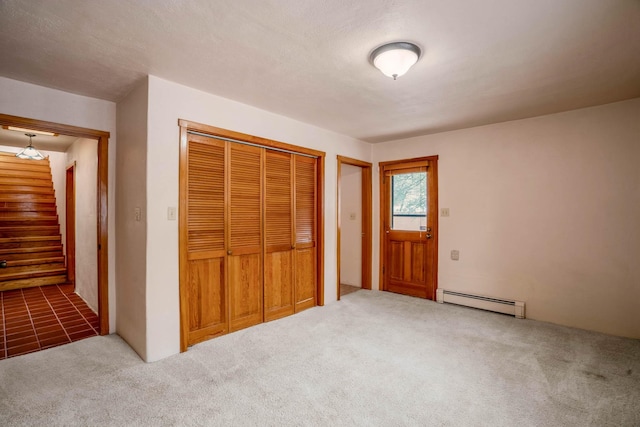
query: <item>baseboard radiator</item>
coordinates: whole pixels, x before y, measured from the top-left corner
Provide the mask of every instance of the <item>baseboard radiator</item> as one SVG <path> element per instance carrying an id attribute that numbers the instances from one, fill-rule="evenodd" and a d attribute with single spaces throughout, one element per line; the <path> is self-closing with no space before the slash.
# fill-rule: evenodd
<path id="1" fill-rule="evenodd" d="M 518 318 L 525 318 L 525 303 L 520 301 L 508 300 L 453 291 L 442 289 L 437 289 L 436 296 L 437 303 L 449 303 L 476 308 L 491 311 L 512 315 Z"/>

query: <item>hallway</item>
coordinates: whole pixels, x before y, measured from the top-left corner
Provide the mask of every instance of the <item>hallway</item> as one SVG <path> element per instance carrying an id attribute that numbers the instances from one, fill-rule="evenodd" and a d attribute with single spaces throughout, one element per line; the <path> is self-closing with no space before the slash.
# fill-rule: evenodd
<path id="1" fill-rule="evenodd" d="M 80 297 L 74 293 L 72 285 L 52 285 L 0 292 L 0 360 L 7 358 L 69 343 L 93 336 L 99 335 L 99 318 Z"/>

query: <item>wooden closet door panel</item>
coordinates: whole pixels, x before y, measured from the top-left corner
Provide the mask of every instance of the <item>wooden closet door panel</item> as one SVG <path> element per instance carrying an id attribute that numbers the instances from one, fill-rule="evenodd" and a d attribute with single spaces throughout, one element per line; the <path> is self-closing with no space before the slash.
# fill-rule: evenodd
<path id="1" fill-rule="evenodd" d="M 229 223 L 228 228 L 228 260 L 230 311 L 229 330 L 234 331 L 263 322 L 263 265 L 262 261 L 263 235 L 262 181 L 264 148 L 228 143 L 228 157 L 229 172 L 228 177 Z"/>
<path id="2" fill-rule="evenodd" d="M 289 315 L 294 313 L 293 262 L 293 196 L 292 191 L 293 163 L 291 154 L 266 150 L 265 157 L 265 241 L 264 299 L 265 321 L 272 320 Z"/>
<path id="3" fill-rule="evenodd" d="M 188 285 L 189 293 L 189 343 L 194 344 L 223 333 L 227 332 L 226 313 L 226 305 L 224 289 L 224 258 L 211 258 L 189 261 L 188 272 L 189 281 Z"/>
<path id="4" fill-rule="evenodd" d="M 187 154 L 188 167 L 186 188 L 187 238 L 187 275 L 188 344 L 191 345 L 228 331 L 226 301 L 224 261 L 225 253 L 224 230 L 225 142 L 189 135 Z"/>
<path id="5" fill-rule="evenodd" d="M 229 264 L 230 298 L 230 331 L 236 331 L 262 322 L 262 275 L 261 254 L 246 254 L 237 256 L 233 255 L 228 257 Z"/>
<path id="6" fill-rule="evenodd" d="M 316 246 L 317 232 L 317 219 L 316 215 L 317 209 L 317 160 L 313 158 L 295 155 L 295 162 L 295 247 L 295 312 L 299 311 L 316 305 L 317 276 L 316 272 L 317 266 Z"/>
<path id="7" fill-rule="evenodd" d="M 315 247 L 308 248 L 296 249 L 296 301 L 295 312 L 316 306 L 316 260 L 317 260 Z"/>

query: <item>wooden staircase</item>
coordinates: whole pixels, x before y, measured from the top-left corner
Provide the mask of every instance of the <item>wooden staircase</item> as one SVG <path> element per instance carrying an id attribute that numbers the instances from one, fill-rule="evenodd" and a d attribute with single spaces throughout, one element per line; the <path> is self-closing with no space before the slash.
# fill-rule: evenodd
<path id="1" fill-rule="evenodd" d="M 0 291 L 45 285 L 65 283 L 67 278 L 52 178 L 49 160 L 23 160 L 10 153 L 0 153 Z"/>

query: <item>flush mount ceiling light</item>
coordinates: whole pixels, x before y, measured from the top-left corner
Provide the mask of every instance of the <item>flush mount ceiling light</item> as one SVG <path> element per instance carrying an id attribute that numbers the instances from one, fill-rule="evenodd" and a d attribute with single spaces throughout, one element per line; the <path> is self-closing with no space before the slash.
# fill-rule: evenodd
<path id="1" fill-rule="evenodd" d="M 15 155 L 17 157 L 22 159 L 37 160 L 42 160 L 46 157 L 42 154 L 32 146 L 32 137 L 37 136 L 34 134 L 28 133 L 24 135 L 29 136 L 29 142 L 28 146 Z"/>
<path id="2" fill-rule="evenodd" d="M 421 53 L 421 49 L 415 44 L 408 42 L 394 42 L 380 46 L 372 51 L 370 58 L 371 63 L 384 74 L 396 80 L 396 78 L 403 75 L 419 60 Z"/>

